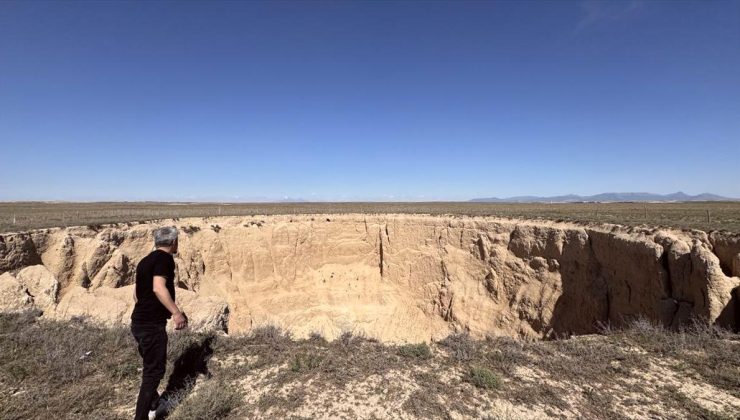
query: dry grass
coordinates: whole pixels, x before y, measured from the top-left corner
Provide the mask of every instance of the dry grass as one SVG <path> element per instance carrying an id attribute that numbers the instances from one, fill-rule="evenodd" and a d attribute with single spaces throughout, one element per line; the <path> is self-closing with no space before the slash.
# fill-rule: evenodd
<path id="1" fill-rule="evenodd" d="M 117 403 L 121 404 L 128 400 L 138 376 L 138 362 L 130 332 L 125 328 L 99 329 L 78 323 L 58 323 L 38 321 L 30 314 L 12 315 L 0 314 L 0 383 L 0 418 L 11 419 L 51 418 L 55 417 L 110 418 L 110 409 Z"/>
<path id="2" fill-rule="evenodd" d="M 133 223 L 152 220 L 193 217 L 238 216 L 294 214 L 335 214 L 358 213 L 372 214 L 395 213 L 443 215 L 493 216 L 514 218 L 560 220 L 585 223 L 615 223 L 633 226 L 642 225 L 709 230 L 724 230 L 740 232 L 740 202 L 635 203 L 568 203 L 554 204 L 532 203 L 483 203 L 461 202 L 399 203 L 163 203 L 144 202 L 140 203 L 58 203 L 36 202 L 0 202 L 0 232 L 13 232 L 43 228 L 85 225 L 95 228 L 102 224 Z M 220 229 L 215 224 L 213 230 Z"/>
<path id="3" fill-rule="evenodd" d="M 604 330 L 601 335 L 549 341 L 525 341 L 502 337 L 476 340 L 465 334 L 451 336 L 438 344 L 386 345 L 347 333 L 331 343 L 317 335 L 298 341 L 271 325 L 255 330 L 251 336 L 232 337 L 181 333 L 171 334 L 167 377 L 171 381 L 187 356 L 207 344 L 213 358 L 201 358 L 208 369 L 193 368 L 186 387 L 178 388 L 179 403 L 171 419 L 335 416 L 357 417 L 357 413 L 336 401 L 353 401 L 391 410 L 377 417 L 449 418 L 454 416 L 500 418 L 497 402 L 504 401 L 516 410 L 533 410 L 544 417 L 624 418 L 627 413 L 656 418 L 737 418 L 740 409 L 740 336 L 698 322 L 682 331 L 668 331 L 639 319 L 625 330 Z M 101 329 L 79 322 L 56 322 L 39 319 L 35 313 L 0 314 L 0 419 L 53 418 L 130 418 L 139 382 L 139 358 L 128 328 Z M 709 406 L 683 385 L 693 383 L 734 400 L 722 407 Z M 503 417 L 522 417 L 521 411 L 513 411 Z"/>
<path id="4" fill-rule="evenodd" d="M 736 397 L 740 399 L 740 336 L 718 327 L 697 321 L 677 332 L 668 331 L 661 326 L 644 320 L 636 320 L 627 330 L 615 332 L 609 332 L 614 339 L 620 340 L 624 344 L 637 346 L 648 353 L 660 358 L 671 358 L 680 362 L 673 368 L 683 375 L 701 381 L 706 382 L 726 391 Z"/>
<path id="5" fill-rule="evenodd" d="M 168 418 L 172 420 L 188 420 L 221 419 L 229 418 L 242 403 L 243 397 L 243 392 L 237 387 L 227 382 L 221 380 L 211 379 L 206 381 L 200 386 L 195 389 L 193 393 L 182 401 L 174 410 Z"/>

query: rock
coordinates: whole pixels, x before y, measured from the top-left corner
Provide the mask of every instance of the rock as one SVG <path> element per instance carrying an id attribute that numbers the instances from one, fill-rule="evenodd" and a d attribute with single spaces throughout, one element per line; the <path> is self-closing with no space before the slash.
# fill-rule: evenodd
<path id="1" fill-rule="evenodd" d="M 647 238 L 635 237 L 621 233 L 615 234 L 588 230 L 594 255 L 600 266 L 600 274 L 607 283 L 609 298 L 609 322 L 619 325 L 637 316 L 643 316 L 656 321 L 660 320 L 662 314 L 661 301 L 670 297 L 669 277 L 662 262 L 663 247 Z"/>
<path id="2" fill-rule="evenodd" d="M 190 328 L 197 331 L 205 331 L 214 330 L 228 332 L 229 312 L 229 308 L 227 304 L 223 299 L 213 296 L 201 296 L 194 292 L 184 289 L 178 289 L 176 293 L 178 304 L 183 312 L 188 316 Z"/>
<path id="3" fill-rule="evenodd" d="M 678 306 L 674 315 L 671 326 L 673 328 L 677 328 L 681 326 L 689 325 L 692 321 L 692 317 L 694 314 L 694 307 L 693 303 L 689 302 L 678 302 Z"/>
<path id="4" fill-rule="evenodd" d="M 680 300 L 694 302 L 701 298 L 701 294 L 699 288 L 692 286 L 692 271 L 693 269 L 691 257 L 691 246 L 683 240 L 676 240 L 668 244 L 668 250 L 665 257 L 669 272 L 673 297 Z"/>
<path id="5" fill-rule="evenodd" d="M 740 284 L 740 279 L 725 276 L 720 266 L 720 262 L 717 256 L 709 250 L 705 244 L 697 242 L 692 248 L 691 252 L 692 272 L 692 276 L 689 281 L 693 283 L 692 287 L 699 288 L 703 298 L 694 300 L 694 313 L 712 322 L 714 322 L 722 313 L 730 302 L 732 297 L 732 291 L 736 286 Z"/>
<path id="6" fill-rule="evenodd" d="M 709 241 L 713 248 L 713 252 L 718 258 L 723 269 L 728 276 L 740 277 L 740 265 L 735 263 L 737 257 L 740 253 L 740 233 L 734 233 L 714 231 L 709 236 Z"/>
<path id="7" fill-rule="evenodd" d="M 18 282 L 16 278 L 7 272 L 0 275 L 0 311 L 5 312 L 15 312 L 33 308 L 33 299 L 26 293 L 26 289 Z"/>
<path id="8" fill-rule="evenodd" d="M 674 321 L 678 307 L 678 303 L 675 299 L 671 298 L 668 298 L 661 300 L 661 324 L 665 326 L 671 326 Z"/>
<path id="9" fill-rule="evenodd" d="M 13 270 L 27 266 L 42 263 L 38 254 L 31 235 L 25 234 L 9 234 L 7 235 L 0 235 L 0 273 L 3 272 Z"/>
<path id="10" fill-rule="evenodd" d="M 549 269 L 549 267 L 548 260 L 542 257 L 534 257 L 530 262 L 530 267 L 534 270 L 542 270 Z"/>
<path id="11" fill-rule="evenodd" d="M 92 291 L 80 286 L 72 286 L 62 297 L 53 314 L 47 314 L 51 317 L 64 320 L 74 318 L 81 318 L 109 326 L 124 324 L 130 324 L 130 315 L 133 308 L 133 286 L 120 288 L 101 287 Z"/>
<path id="12" fill-rule="evenodd" d="M 76 317 L 86 318 L 90 321 L 110 326 L 130 324 L 130 316 L 134 306 L 133 293 L 135 285 L 116 288 L 102 287 L 92 290 L 77 286 L 68 291 L 62 299 L 51 317 L 58 319 L 70 319 Z M 216 297 L 199 296 L 195 293 L 185 289 L 176 289 L 176 299 L 178 306 L 189 316 L 190 328 L 195 331 L 228 331 L 228 319 L 229 311 L 226 302 Z M 168 327 L 172 329 L 172 323 L 168 321 Z"/>
<path id="13" fill-rule="evenodd" d="M 522 258 L 542 257 L 548 259 L 558 259 L 562 255 L 563 245 L 565 238 L 565 234 L 562 229 L 545 227 L 517 225 L 511 234 L 511 239 L 509 245 L 509 250 L 513 252 L 517 257 Z"/>
<path id="14" fill-rule="evenodd" d="M 55 276 L 60 284 L 60 288 L 63 289 L 72 283 L 74 275 L 74 268 L 77 260 L 75 252 L 75 239 L 68 232 L 63 235 L 53 235 L 55 240 L 46 242 L 54 242 L 53 248 L 48 248 L 46 252 L 42 255 L 43 263 Z"/>
<path id="15" fill-rule="evenodd" d="M 42 265 L 33 265 L 23 269 L 16 275 L 16 279 L 32 298 L 35 306 L 43 311 L 53 307 L 56 304 L 59 291 L 59 284 L 53 274 Z"/>
<path id="16" fill-rule="evenodd" d="M 116 251 L 112 256 L 99 271 L 97 275 L 93 278 L 89 288 L 95 289 L 101 287 L 121 287 L 135 283 L 135 267 L 126 255 Z"/>

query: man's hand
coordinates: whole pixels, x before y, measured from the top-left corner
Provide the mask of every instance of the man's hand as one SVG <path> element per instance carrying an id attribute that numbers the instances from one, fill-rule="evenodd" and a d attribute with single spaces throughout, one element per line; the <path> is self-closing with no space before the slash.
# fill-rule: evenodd
<path id="1" fill-rule="evenodd" d="M 153 276 L 153 291 L 157 298 L 164 307 L 168 309 L 173 316 L 173 320 L 176 330 L 180 330 L 187 327 L 188 320 L 186 315 L 181 311 L 175 303 L 166 286 L 166 278 L 161 276 Z"/>
<path id="2" fill-rule="evenodd" d="M 175 327 L 176 330 L 181 330 L 187 327 L 188 323 L 188 319 L 186 315 L 182 312 L 177 313 L 173 315 L 173 320 Z"/>

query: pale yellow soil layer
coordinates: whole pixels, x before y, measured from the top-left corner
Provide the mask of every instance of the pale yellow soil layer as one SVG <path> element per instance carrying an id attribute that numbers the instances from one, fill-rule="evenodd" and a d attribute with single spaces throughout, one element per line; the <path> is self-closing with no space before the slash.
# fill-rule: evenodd
<path id="1" fill-rule="evenodd" d="M 695 316 L 730 327 L 737 321 L 733 291 L 740 283 L 740 234 L 619 227 L 615 225 L 583 226 L 577 224 L 476 217 L 342 214 L 193 218 L 114 226 L 58 228 L 0 235 L 0 310 L 10 311 L 33 307 L 43 310 L 45 317 L 61 319 L 83 316 L 108 324 L 127 322 L 131 311 L 135 264 L 152 249 L 152 229 L 173 224 L 180 229 L 180 253 L 176 256 L 178 297 L 198 329 L 216 328 L 238 333 L 266 324 L 281 326 L 300 338 L 316 331 L 331 340 L 347 331 L 388 342 L 418 342 L 443 338 L 453 332 L 469 331 L 473 337 L 497 335 L 540 338 L 554 334 L 595 332 L 600 324 L 619 324 L 638 315 L 673 327 Z"/>

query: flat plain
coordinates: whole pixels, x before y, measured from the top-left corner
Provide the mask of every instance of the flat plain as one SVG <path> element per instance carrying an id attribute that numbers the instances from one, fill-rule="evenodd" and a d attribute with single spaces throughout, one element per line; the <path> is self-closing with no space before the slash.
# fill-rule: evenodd
<path id="1" fill-rule="evenodd" d="M 42 228 L 139 222 L 151 220 L 192 217 L 237 216 L 287 214 L 346 214 L 350 213 L 379 214 L 386 213 L 505 217 L 506 218 L 559 220 L 582 223 L 610 223 L 631 226 L 642 226 L 670 227 L 679 229 L 722 230 L 740 232 L 740 201 L 728 202 L 697 202 L 651 203 L 625 202 L 613 203 L 506 203 L 444 202 L 345 202 L 257 203 L 182 203 L 134 202 L 0 202 L 0 232 L 16 232 Z"/>

